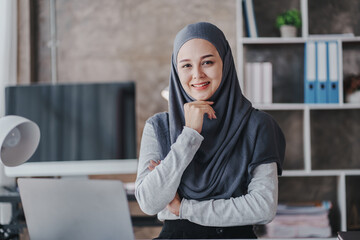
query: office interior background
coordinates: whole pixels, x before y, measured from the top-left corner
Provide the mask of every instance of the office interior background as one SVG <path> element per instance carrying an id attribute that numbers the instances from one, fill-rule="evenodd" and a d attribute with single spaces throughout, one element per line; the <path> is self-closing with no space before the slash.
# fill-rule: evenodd
<path id="1" fill-rule="evenodd" d="M 182 1 L 170 0 L 108 0 L 104 1 L 88 0 L 9 0 L 6 17 L 11 20 L 11 27 L 0 36 L 2 42 L 8 46 L 5 61 L 0 62 L 3 70 L 0 81 L 2 100 L 4 87 L 10 84 L 61 83 L 86 83 L 136 81 L 136 102 L 137 148 L 139 148 L 143 128 L 146 120 L 155 113 L 167 111 L 167 102 L 161 95 L 161 91 L 168 85 L 171 63 L 172 45 L 176 33 L 187 24 L 202 21 L 208 21 L 218 26 L 225 34 L 230 44 L 237 67 L 239 78 L 243 82 L 246 62 L 271 62 L 273 69 L 273 104 L 257 106 L 273 115 L 285 132 L 287 143 L 285 167 L 288 172 L 279 181 L 279 202 L 314 202 L 331 201 L 332 209 L 329 215 L 333 235 L 340 230 L 360 230 L 360 196 L 356 190 L 360 175 L 360 151 L 358 147 L 360 143 L 360 103 L 351 104 L 346 102 L 342 84 L 348 75 L 360 75 L 360 2 L 356 0 L 277 0 L 269 2 L 264 0 L 253 0 L 259 40 L 247 37 L 244 17 L 240 7 L 242 1 L 230 0 L 186 0 Z M 339 102 L 335 104 L 304 105 L 304 48 L 306 40 L 312 34 L 337 34 L 329 37 L 340 45 L 340 76 Z M 301 11 L 307 7 L 305 27 L 298 29 L 298 39 L 286 41 L 281 39 L 279 31 L 275 26 L 275 16 L 286 10 L 295 8 Z M 160 227 L 156 226 L 136 226 L 135 232 L 139 238 L 150 238 L 156 236 Z M 91 176 L 94 178 L 104 178 L 119 179 L 125 182 L 133 182 L 136 177 L 136 173 L 124 175 Z M 132 214 L 141 215 L 135 202 L 131 202 Z M 1 99 L 0 117 L 4 115 L 4 105 Z M 2 175 L 2 183 L 14 181 Z"/>

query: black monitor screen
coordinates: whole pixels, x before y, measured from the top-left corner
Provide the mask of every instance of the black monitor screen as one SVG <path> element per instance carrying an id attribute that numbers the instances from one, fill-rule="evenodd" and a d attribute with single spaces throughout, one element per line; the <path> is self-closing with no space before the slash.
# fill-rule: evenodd
<path id="1" fill-rule="evenodd" d="M 19 115 L 36 122 L 40 128 L 41 136 L 39 147 L 29 161 L 32 162 L 59 161 L 97 160 L 108 159 L 136 159 L 136 132 L 135 109 L 135 84 L 131 82 L 115 83 L 73 84 L 42 84 L 23 86 L 8 86 L 5 91 L 6 101 L 6 115 Z"/>

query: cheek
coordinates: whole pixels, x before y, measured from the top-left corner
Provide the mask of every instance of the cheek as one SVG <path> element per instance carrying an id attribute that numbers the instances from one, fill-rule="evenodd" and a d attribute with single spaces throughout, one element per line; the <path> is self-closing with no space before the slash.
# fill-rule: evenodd
<path id="1" fill-rule="evenodd" d="M 219 86 L 222 80 L 222 72 L 220 69 L 220 74 L 218 76 Z"/>
<path id="2" fill-rule="evenodd" d="M 219 68 L 214 69 L 216 68 L 212 69 L 211 74 L 210 72 L 208 76 L 212 76 L 211 77 L 214 82 L 215 80 L 218 85 L 219 85 L 221 81 L 222 77 L 222 70 L 223 69 Z"/>
<path id="3" fill-rule="evenodd" d="M 190 77 L 189 79 L 189 74 L 187 74 L 183 72 L 179 72 L 178 74 L 180 82 L 184 89 L 185 88 L 188 86 L 188 85 L 191 79 Z"/>

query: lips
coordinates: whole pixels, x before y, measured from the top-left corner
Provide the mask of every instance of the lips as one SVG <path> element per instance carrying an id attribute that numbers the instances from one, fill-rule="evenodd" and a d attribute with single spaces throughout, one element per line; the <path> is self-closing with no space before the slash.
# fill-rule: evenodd
<path id="1" fill-rule="evenodd" d="M 191 86 L 197 88 L 201 88 L 206 86 L 210 84 L 210 81 L 206 81 L 208 82 L 204 82 L 196 84 L 191 84 Z"/>

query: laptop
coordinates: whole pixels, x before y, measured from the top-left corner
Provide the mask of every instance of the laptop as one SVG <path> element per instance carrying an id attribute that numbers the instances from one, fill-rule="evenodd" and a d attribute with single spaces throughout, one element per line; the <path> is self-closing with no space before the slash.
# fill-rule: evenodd
<path id="1" fill-rule="evenodd" d="M 134 238 L 129 209 L 125 190 L 121 181 L 115 180 L 66 179 L 26 178 L 19 178 L 18 181 L 19 190 L 29 234 L 31 240 L 86 240 L 113 240 L 117 239 L 126 240 L 133 240 Z"/>

